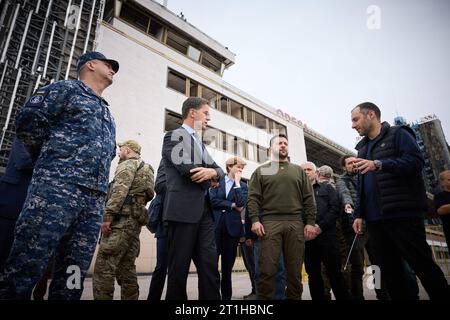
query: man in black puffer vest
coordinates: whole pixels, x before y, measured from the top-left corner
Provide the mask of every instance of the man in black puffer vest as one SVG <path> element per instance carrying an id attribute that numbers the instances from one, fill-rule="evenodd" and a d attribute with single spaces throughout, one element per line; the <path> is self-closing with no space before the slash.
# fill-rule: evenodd
<path id="1" fill-rule="evenodd" d="M 381 277 L 385 277 L 391 299 L 413 299 L 414 295 L 410 292 L 404 270 L 402 258 L 408 263 L 418 276 L 430 299 L 450 299 L 450 289 L 442 271 L 433 260 L 431 251 L 426 241 L 423 215 L 427 209 L 425 188 L 421 173 L 424 161 L 416 142 L 414 132 L 407 126 L 391 126 L 386 122 L 380 123 L 381 111 L 374 103 L 366 102 L 355 107 L 351 112 L 352 128 L 358 131 L 359 135 L 365 137 L 357 144 L 358 157 L 354 164 L 360 173 L 358 181 L 358 202 L 356 206 L 354 228 L 355 232 L 362 233 L 362 219 L 366 219 L 368 231 L 375 249 L 379 255 L 380 261 Z"/>

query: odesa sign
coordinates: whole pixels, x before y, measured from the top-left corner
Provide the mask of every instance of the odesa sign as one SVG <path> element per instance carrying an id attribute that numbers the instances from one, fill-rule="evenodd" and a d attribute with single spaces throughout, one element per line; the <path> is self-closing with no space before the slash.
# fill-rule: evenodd
<path id="1" fill-rule="evenodd" d="M 284 119 L 292 123 L 294 123 L 302 127 L 306 127 L 306 125 L 302 123 L 302 121 L 295 118 L 296 117 L 291 116 L 287 113 L 286 113 L 280 109 L 278 109 L 276 113 Z"/>

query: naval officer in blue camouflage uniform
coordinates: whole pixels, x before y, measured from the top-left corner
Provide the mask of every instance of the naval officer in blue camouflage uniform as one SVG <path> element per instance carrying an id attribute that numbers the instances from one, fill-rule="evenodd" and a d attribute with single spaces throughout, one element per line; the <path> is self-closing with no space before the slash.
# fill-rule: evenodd
<path id="1" fill-rule="evenodd" d="M 14 243 L 4 271 L 0 277 L 0 293 L 2 298 L 29 299 L 33 288 L 44 272 L 51 257 L 55 254 L 55 269 L 49 291 L 49 299 L 79 299 L 82 293 L 84 277 L 89 266 L 95 249 L 103 214 L 111 161 L 115 156 L 115 124 L 107 103 L 101 96 L 104 89 L 111 85 L 119 67 L 118 61 L 109 60 L 100 52 L 88 52 L 81 56 L 77 66 L 80 80 L 60 81 L 37 90 L 23 107 L 16 118 L 16 133 L 36 162 L 31 183 L 24 206 L 16 224 Z"/>

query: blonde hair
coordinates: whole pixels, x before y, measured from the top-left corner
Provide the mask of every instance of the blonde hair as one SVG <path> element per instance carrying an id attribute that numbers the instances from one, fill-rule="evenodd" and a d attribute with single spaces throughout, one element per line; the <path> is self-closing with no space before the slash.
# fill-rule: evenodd
<path id="1" fill-rule="evenodd" d="M 231 167 L 235 165 L 240 165 L 245 166 L 246 164 L 246 163 L 242 158 L 235 156 L 230 158 L 225 162 L 227 173 L 229 172 L 229 167 Z"/>

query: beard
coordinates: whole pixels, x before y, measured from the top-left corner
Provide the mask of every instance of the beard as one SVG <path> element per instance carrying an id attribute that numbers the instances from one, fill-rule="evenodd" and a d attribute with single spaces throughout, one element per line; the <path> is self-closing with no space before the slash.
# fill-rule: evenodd
<path id="1" fill-rule="evenodd" d="M 273 152 L 273 156 L 278 159 L 281 160 L 286 160 L 288 157 L 288 152 L 286 152 L 283 154 L 279 152 Z"/>
<path id="2" fill-rule="evenodd" d="M 368 121 L 370 120 L 366 119 L 366 121 L 362 124 L 361 128 L 361 132 L 358 134 L 361 136 L 367 136 L 372 129 L 373 129 L 373 124 Z"/>

